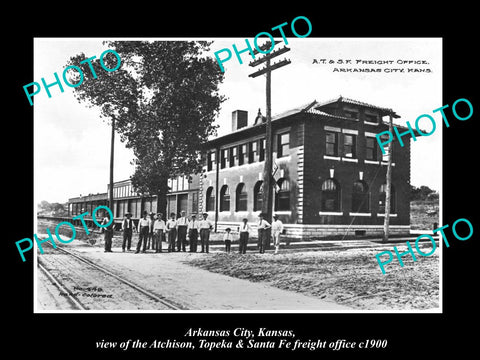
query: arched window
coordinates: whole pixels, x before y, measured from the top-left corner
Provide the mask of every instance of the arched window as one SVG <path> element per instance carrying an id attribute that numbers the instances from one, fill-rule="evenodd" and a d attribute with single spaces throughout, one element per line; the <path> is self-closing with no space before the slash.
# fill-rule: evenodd
<path id="1" fill-rule="evenodd" d="M 257 181 L 254 187 L 254 211 L 260 211 L 262 210 L 263 200 L 263 181 Z"/>
<path id="2" fill-rule="evenodd" d="M 380 187 L 379 194 L 379 206 L 378 213 L 385 213 L 386 192 L 386 184 L 382 184 Z M 396 209 L 396 193 L 393 184 L 391 184 L 391 194 L 390 209 L 390 213 L 395 213 Z"/>
<path id="3" fill-rule="evenodd" d="M 370 211 L 369 196 L 369 192 L 367 183 L 361 180 L 353 182 L 352 201 L 352 212 L 367 213 Z"/>
<path id="4" fill-rule="evenodd" d="M 206 211 L 214 211 L 215 207 L 215 196 L 214 189 L 213 187 L 209 187 L 206 192 Z"/>
<path id="5" fill-rule="evenodd" d="M 290 210 L 290 184 L 288 180 L 284 178 L 282 178 L 277 181 L 277 183 L 280 189 L 276 195 L 275 200 L 275 210 L 278 211 L 286 211 Z"/>
<path id="6" fill-rule="evenodd" d="M 229 188 L 227 185 L 223 185 L 220 191 L 220 211 L 230 211 L 230 195 Z"/>
<path id="7" fill-rule="evenodd" d="M 246 189 L 246 187 L 244 183 L 240 183 L 237 187 L 236 192 L 236 211 L 246 211 L 247 209 L 247 201 L 248 195 Z"/>
<path id="8" fill-rule="evenodd" d="M 340 186 L 335 179 L 327 179 L 322 183 L 321 192 L 321 211 L 340 211 Z"/>

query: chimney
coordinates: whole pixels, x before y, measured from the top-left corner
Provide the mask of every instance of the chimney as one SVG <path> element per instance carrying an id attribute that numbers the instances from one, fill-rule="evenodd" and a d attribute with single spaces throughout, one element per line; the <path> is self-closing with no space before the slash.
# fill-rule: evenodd
<path id="1" fill-rule="evenodd" d="M 243 110 L 236 110 L 232 112 L 232 131 L 235 131 L 242 128 L 247 126 L 248 124 L 248 112 Z"/>

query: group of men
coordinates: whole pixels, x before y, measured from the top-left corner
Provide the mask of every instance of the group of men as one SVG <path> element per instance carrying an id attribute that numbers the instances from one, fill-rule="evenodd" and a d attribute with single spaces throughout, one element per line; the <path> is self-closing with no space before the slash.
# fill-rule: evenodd
<path id="1" fill-rule="evenodd" d="M 168 252 L 182 251 L 186 252 L 187 240 L 187 235 L 189 240 L 189 248 L 190 252 L 197 252 L 198 239 L 200 236 L 201 248 L 201 252 L 209 252 L 209 242 L 210 232 L 213 227 L 212 223 L 207 219 L 208 213 L 202 213 L 202 219 L 197 220 L 196 215 L 192 215 L 190 221 L 185 215 L 185 211 L 181 211 L 181 216 L 177 219 L 175 213 L 171 213 L 169 219 L 165 222 L 161 213 L 155 214 L 144 211 L 143 216 L 139 221 L 137 227 L 135 227 L 131 218 L 131 214 L 127 213 L 122 223 L 123 236 L 122 251 L 130 250 L 133 231 L 136 230 L 139 235 L 139 240 L 136 247 L 136 253 L 144 252 L 151 247 L 156 252 L 163 252 L 162 243 L 165 239 L 168 244 Z"/>
<path id="2" fill-rule="evenodd" d="M 185 211 L 181 210 L 181 216 L 177 218 L 175 213 L 171 213 L 169 219 L 165 222 L 161 213 L 156 214 L 143 211 L 143 217 L 139 219 L 137 227 L 134 223 L 131 217 L 131 213 L 126 213 L 122 225 L 123 236 L 122 249 L 123 252 L 131 250 L 132 236 L 134 231 L 138 232 L 139 238 L 136 248 L 136 253 L 143 252 L 151 248 L 158 253 L 163 252 L 162 245 L 163 241 L 166 241 L 168 245 L 168 252 L 185 252 L 188 244 L 190 252 L 197 252 L 198 239 L 200 238 L 201 248 L 201 252 L 209 253 L 209 246 L 210 232 L 213 228 L 213 223 L 208 219 L 208 213 L 203 213 L 201 219 L 197 220 L 195 215 L 191 215 L 190 220 L 186 216 Z M 280 235 L 284 232 L 283 224 L 279 219 L 277 214 L 273 216 L 274 220 L 271 225 L 264 218 L 264 214 L 259 214 L 259 220 L 257 224 L 258 234 L 258 252 L 264 253 L 269 241 L 268 233 L 267 229 L 271 229 L 276 254 L 278 253 L 280 244 Z M 240 226 L 238 226 L 239 240 L 239 253 L 245 254 L 248 242 L 252 229 L 246 218 Z M 110 227 L 105 230 L 105 252 L 111 252 L 112 239 L 113 233 L 113 223 L 110 229 Z M 224 236 L 224 241 L 230 245 L 231 238 L 228 230 L 228 235 Z M 230 246 L 228 246 L 228 253 L 230 250 Z"/>

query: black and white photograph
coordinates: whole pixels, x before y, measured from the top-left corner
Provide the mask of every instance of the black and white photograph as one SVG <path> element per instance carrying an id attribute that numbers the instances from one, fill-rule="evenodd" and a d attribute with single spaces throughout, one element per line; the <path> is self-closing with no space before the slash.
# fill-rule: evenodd
<path id="1" fill-rule="evenodd" d="M 460 3 L 422 9 L 421 4 L 325 3 L 268 3 L 264 13 L 258 3 L 139 4 L 70 4 L 56 9 L 44 3 L 7 14 L 4 49 L 5 96 L 4 143 L 4 183 L 3 222 L 6 233 L 2 298 L 7 305 L 5 352 L 21 356 L 30 348 L 40 357 L 121 358 L 228 357 L 237 354 L 254 359 L 290 355 L 296 358 L 437 357 L 451 352 L 466 357 L 475 352 L 475 320 L 478 241 L 477 177 L 478 91 L 474 91 L 477 68 L 473 7 Z"/>
<path id="2" fill-rule="evenodd" d="M 440 38 L 275 38 L 273 44 L 266 36 L 249 42 L 243 38 L 108 39 L 86 38 L 37 38 L 34 43 L 34 79 L 41 84 L 34 100 L 36 234 L 41 243 L 36 252 L 36 276 L 35 311 L 148 312 L 370 312 L 441 312 L 441 250 L 439 246 L 440 209 L 442 182 L 442 133 L 440 108 L 442 104 L 442 42 Z M 422 233 L 431 235 L 415 241 Z"/>

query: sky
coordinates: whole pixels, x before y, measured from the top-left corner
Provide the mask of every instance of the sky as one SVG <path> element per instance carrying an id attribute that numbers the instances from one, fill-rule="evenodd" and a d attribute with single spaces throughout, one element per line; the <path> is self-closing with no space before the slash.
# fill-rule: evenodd
<path id="1" fill-rule="evenodd" d="M 438 127 L 430 137 L 417 137 L 417 141 L 411 143 L 411 184 L 417 186 L 424 185 L 441 192 L 442 170 L 442 122 L 440 114 L 432 111 L 442 106 L 442 40 L 437 38 L 298 38 L 287 38 L 290 51 L 278 57 L 291 59 L 291 64 L 272 72 L 272 115 L 315 101 L 323 102 L 341 96 L 392 109 L 402 117 L 394 122 L 403 125 L 408 121 L 414 126 L 416 118 L 423 114 L 432 115 Z M 109 179 L 110 137 L 110 127 L 99 115 L 99 111 L 77 101 L 73 94 L 73 90 L 63 84 L 64 93 L 56 86 L 49 88 L 53 97 L 49 98 L 44 89 L 34 97 L 34 187 L 35 201 L 66 202 L 70 197 L 106 192 Z M 219 137 L 231 131 L 231 112 L 238 109 L 248 111 L 248 123 L 252 125 L 259 108 L 265 116 L 265 76 L 253 78 L 247 76 L 261 67 L 253 68 L 247 64 L 252 60 L 248 53 L 242 53 L 243 64 L 239 63 L 235 55 L 223 64 L 225 71 L 225 80 L 220 86 L 220 93 L 227 97 L 216 120 Z M 54 71 L 61 77 L 64 67 L 70 57 L 83 52 L 89 57 L 94 56 L 98 57 L 107 47 L 101 43 L 105 40 L 123 40 L 100 38 L 35 38 L 34 43 L 34 81 L 39 82 L 44 78 L 47 84 L 54 81 Z M 115 145 L 115 160 L 114 181 L 127 180 L 133 173 L 133 153 L 122 144 L 117 133 Z M 239 49 L 244 49 L 245 38 L 209 38 L 213 41 L 209 55 L 214 56 L 214 52 L 226 48 L 232 49 L 232 43 Z M 381 69 L 381 72 L 339 72 L 340 68 L 346 69 L 361 68 Z M 433 126 L 424 119 L 420 123 L 419 127 L 427 133 Z M 367 64 L 375 61 L 392 61 L 392 64 Z M 205 40 L 205 38 L 178 38 L 174 40 Z M 408 69 L 430 70 L 430 72 L 408 72 Z M 351 60 L 352 64 L 338 64 L 339 60 Z M 424 64 L 404 63 L 407 61 L 420 61 Z M 135 38 L 124 38 L 124 40 L 144 40 Z M 25 107 L 30 105 L 25 96 Z M 283 42 L 274 48 L 285 46 Z M 148 40 L 169 40 L 148 38 Z"/>

